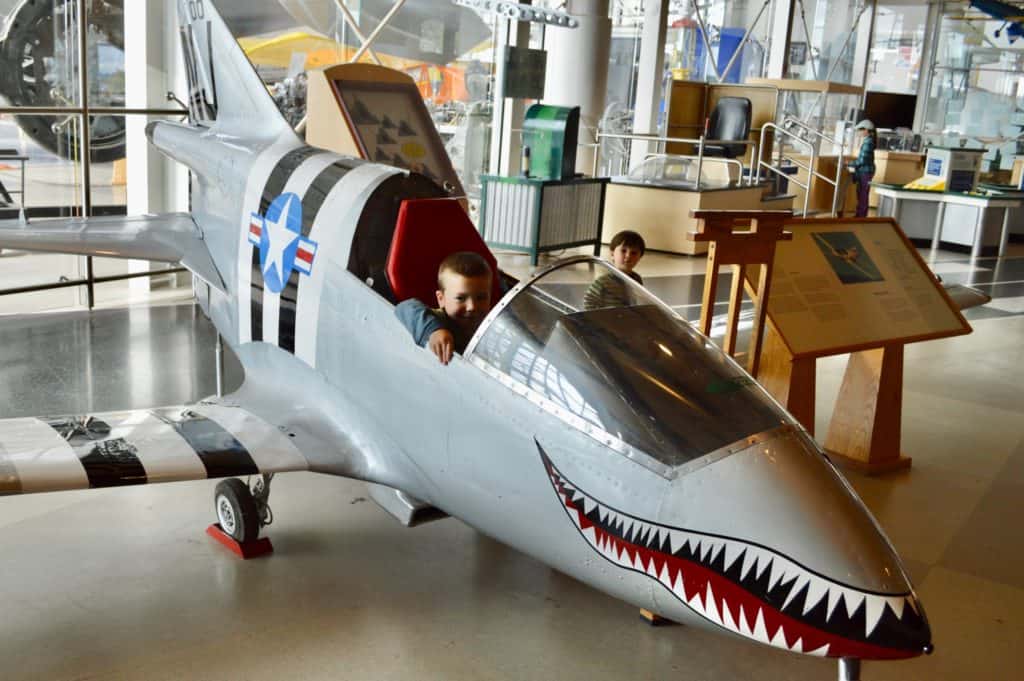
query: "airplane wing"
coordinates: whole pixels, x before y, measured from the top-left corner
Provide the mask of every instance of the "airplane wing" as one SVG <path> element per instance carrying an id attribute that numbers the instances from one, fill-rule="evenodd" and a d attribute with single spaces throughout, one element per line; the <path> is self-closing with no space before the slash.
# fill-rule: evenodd
<path id="1" fill-rule="evenodd" d="M 54 416 L 0 419 L 0 495 L 116 486 L 309 470 L 308 462 L 291 441 L 291 435 L 235 403 L 206 401 L 193 405 L 76 416 Z"/>
<path id="2" fill-rule="evenodd" d="M 157 215 L 96 217 L 43 220 L 29 223 L 17 220 L 0 220 L 0 248 L 8 248 L 179 263 L 207 283 L 220 290 L 225 290 L 224 282 L 191 215 L 183 212 Z"/>

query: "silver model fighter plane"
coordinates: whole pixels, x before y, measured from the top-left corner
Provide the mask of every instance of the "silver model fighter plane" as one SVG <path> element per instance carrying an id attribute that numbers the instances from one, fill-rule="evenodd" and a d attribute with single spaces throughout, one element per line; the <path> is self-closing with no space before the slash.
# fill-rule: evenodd
<path id="1" fill-rule="evenodd" d="M 664 304 L 599 260 L 587 257 L 565 259 L 512 286 L 483 321 L 465 352 L 445 367 L 412 340 L 393 312 L 400 298 L 432 296 L 439 254 L 475 249 L 493 260 L 457 202 L 422 175 L 305 146 L 278 113 L 265 88 L 209 0 L 178 0 L 178 10 L 189 85 L 189 123 L 154 122 L 147 129 L 152 145 L 192 169 L 192 214 L 0 224 L 0 246 L 179 262 L 195 273 L 198 302 L 244 365 L 245 382 L 236 393 L 188 406 L 72 417 L 0 419 L 0 494 L 248 475 L 258 476 L 253 494 L 238 478 L 220 483 L 214 496 L 223 528 L 241 540 L 254 538 L 265 516 L 271 474 L 302 469 L 372 482 L 376 499 L 408 525 L 447 514 L 608 594 L 663 616 L 795 652 L 851 660 L 909 658 L 931 650 L 931 635 L 924 611 L 894 549 L 865 506 L 808 434 L 742 369 Z M 630 305 L 592 309 L 582 303 L 589 283 L 610 276 L 629 292 Z"/>

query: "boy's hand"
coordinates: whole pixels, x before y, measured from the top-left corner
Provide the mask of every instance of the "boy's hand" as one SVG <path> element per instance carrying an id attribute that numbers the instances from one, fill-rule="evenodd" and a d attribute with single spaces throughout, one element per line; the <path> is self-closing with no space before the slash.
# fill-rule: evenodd
<path id="1" fill-rule="evenodd" d="M 435 355 L 443 365 L 447 365 L 450 361 L 454 350 L 454 337 L 452 333 L 446 329 L 439 329 L 431 334 L 428 340 L 428 347 Z"/>

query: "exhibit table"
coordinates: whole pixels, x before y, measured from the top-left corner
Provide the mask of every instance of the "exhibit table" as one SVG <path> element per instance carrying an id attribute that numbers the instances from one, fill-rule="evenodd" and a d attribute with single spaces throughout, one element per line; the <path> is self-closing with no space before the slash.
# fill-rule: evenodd
<path id="1" fill-rule="evenodd" d="M 879 198 L 878 217 L 893 217 L 909 238 L 926 241 L 935 249 L 943 242 L 970 248 L 971 257 L 996 254 L 1004 255 L 1009 235 L 1013 210 L 1024 205 L 1024 197 L 1008 197 L 1004 195 L 988 195 L 906 189 L 900 186 L 875 184 L 874 188 Z"/>
<path id="2" fill-rule="evenodd" d="M 732 183 L 715 186 L 703 182 L 698 190 L 693 182 L 643 182 L 617 176 L 609 183 L 606 196 L 601 240 L 607 244 L 619 230 L 630 229 L 639 232 L 643 237 L 649 250 L 698 255 L 708 251 L 708 242 L 694 242 L 686 236 L 697 228 L 697 221 L 689 216 L 691 211 L 706 210 L 787 210 L 792 208 L 792 196 L 788 195 L 774 199 L 766 199 L 765 194 L 769 189 L 769 182 L 751 185 Z"/>

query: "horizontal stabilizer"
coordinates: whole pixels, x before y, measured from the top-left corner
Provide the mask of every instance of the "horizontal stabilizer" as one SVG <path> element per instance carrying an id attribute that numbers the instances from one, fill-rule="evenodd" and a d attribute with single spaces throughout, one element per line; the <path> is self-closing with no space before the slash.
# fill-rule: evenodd
<path id="1" fill-rule="evenodd" d="M 43 220 L 28 223 L 16 220 L 0 220 L 0 248 L 7 248 L 108 257 L 137 259 L 181 264 L 201 279 L 219 290 L 225 290 L 225 284 L 210 255 L 201 233 L 190 215 L 185 212 L 155 215 L 95 217 Z"/>
<path id="2" fill-rule="evenodd" d="M 308 470 L 308 463 L 285 432 L 238 406 L 204 402 L 195 405 L 72 416 L 0 419 L 0 495 L 116 486 Z"/>

